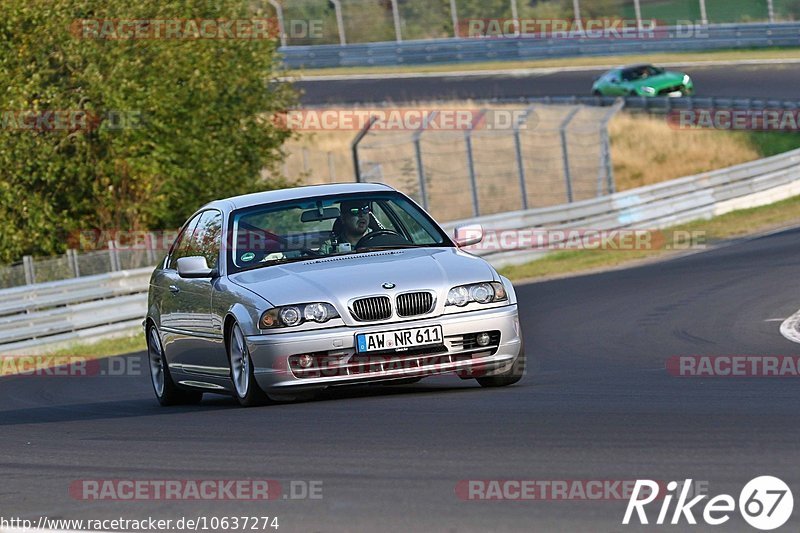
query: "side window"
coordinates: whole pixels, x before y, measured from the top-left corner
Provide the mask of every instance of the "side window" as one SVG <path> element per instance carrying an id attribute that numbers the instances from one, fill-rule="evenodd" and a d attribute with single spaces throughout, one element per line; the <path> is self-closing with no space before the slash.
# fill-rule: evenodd
<path id="1" fill-rule="evenodd" d="M 397 209 L 391 209 L 399 219 L 401 224 L 406 228 L 412 238 L 413 244 L 433 244 L 438 242 L 421 224 L 420 222 L 404 209 L 401 208 Z"/>
<path id="2" fill-rule="evenodd" d="M 209 268 L 216 268 L 218 261 L 221 243 L 222 227 L 222 215 L 219 211 L 213 210 L 208 210 L 203 213 L 196 227 L 194 238 L 193 255 L 205 256 Z"/>
<path id="3" fill-rule="evenodd" d="M 193 218 L 185 227 L 176 240 L 171 253 L 169 261 L 168 268 L 173 269 L 177 268 L 176 262 L 178 258 L 185 257 L 193 255 L 191 251 L 193 236 L 195 232 L 195 228 L 202 215 L 202 212 Z"/>

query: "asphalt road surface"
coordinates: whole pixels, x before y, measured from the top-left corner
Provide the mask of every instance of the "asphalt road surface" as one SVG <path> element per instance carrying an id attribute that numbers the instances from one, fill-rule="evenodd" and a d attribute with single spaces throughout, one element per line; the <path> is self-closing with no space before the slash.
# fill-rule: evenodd
<path id="1" fill-rule="evenodd" d="M 307 402 L 243 410 L 225 397 L 208 397 L 200 406 L 160 408 L 155 401 L 147 375 L 80 377 L 13 377 L 0 380 L 0 517 L 75 519 L 278 516 L 281 531 L 655 531 L 658 527 L 620 525 L 627 501 L 463 501 L 454 490 L 461 480 L 696 480 L 707 484 L 710 494 L 738 494 L 746 482 L 759 475 L 776 475 L 793 487 L 796 502 L 800 496 L 800 383 L 797 378 L 677 378 L 665 371 L 665 360 L 678 355 L 799 355 L 800 347 L 779 335 L 780 321 L 800 308 L 800 228 L 650 265 L 593 275 L 518 286 L 520 309 L 530 360 L 528 376 L 516 386 L 492 391 L 454 377 L 432 378 L 415 385 L 339 390 Z M 288 496 L 291 481 L 322 481 L 322 499 L 279 499 L 267 502 L 217 501 L 83 501 L 68 492 L 75 480 L 249 479 L 277 479 Z M 755 531 L 737 515 L 714 531 Z M 682 524 L 671 531 L 704 531 L 712 528 Z M 800 518 L 797 508 L 785 529 L 796 531 Z"/>
<path id="2" fill-rule="evenodd" d="M 592 82 L 606 70 L 585 70 L 526 75 L 400 78 L 328 80 L 296 82 L 296 86 L 304 92 L 301 100 L 303 104 L 354 103 L 393 101 L 398 102 L 428 101 L 438 99 L 480 99 L 583 95 L 590 95 Z M 722 66 L 687 66 L 679 69 L 691 75 L 694 82 L 697 96 L 708 96 L 732 98 L 763 98 L 787 100 L 797 100 L 800 83 L 800 69 L 797 64 L 771 64 L 765 65 Z"/>

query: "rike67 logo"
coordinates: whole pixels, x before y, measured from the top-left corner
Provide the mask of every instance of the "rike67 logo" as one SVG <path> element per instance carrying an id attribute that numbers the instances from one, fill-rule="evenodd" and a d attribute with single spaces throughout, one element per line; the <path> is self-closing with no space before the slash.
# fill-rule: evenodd
<path id="1" fill-rule="evenodd" d="M 628 525 L 635 514 L 640 524 L 646 525 L 650 523 L 645 507 L 658 499 L 662 501 L 655 524 L 659 525 L 670 524 L 675 525 L 683 523 L 694 525 L 698 524 L 694 513 L 698 513 L 706 524 L 714 526 L 726 523 L 736 511 L 737 503 L 733 496 L 725 494 L 718 495 L 701 504 L 709 495 L 702 494 L 689 499 L 692 480 L 690 479 L 679 485 L 676 481 L 669 482 L 666 487 L 666 494 L 660 494 L 658 482 L 650 480 L 637 480 L 630 498 L 622 523 Z M 760 476 L 749 481 L 740 492 L 738 499 L 738 509 L 743 519 L 751 526 L 760 530 L 773 530 L 786 523 L 793 511 L 793 495 L 788 485 L 778 478 L 771 476 Z M 674 509 L 670 509 L 676 496 L 677 500 Z"/>

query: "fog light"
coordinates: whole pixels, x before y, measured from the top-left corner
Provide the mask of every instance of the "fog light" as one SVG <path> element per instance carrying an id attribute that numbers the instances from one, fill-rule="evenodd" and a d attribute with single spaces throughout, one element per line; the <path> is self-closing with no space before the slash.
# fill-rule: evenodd
<path id="1" fill-rule="evenodd" d="M 307 355 L 303 355 L 299 356 L 297 360 L 300 367 L 306 369 L 312 366 L 313 362 L 313 358 L 309 355 L 305 354 Z"/>
<path id="2" fill-rule="evenodd" d="M 487 346 L 490 342 L 490 336 L 488 333 L 484 332 L 479 334 L 476 337 L 476 341 L 477 345 L 482 347 Z"/>

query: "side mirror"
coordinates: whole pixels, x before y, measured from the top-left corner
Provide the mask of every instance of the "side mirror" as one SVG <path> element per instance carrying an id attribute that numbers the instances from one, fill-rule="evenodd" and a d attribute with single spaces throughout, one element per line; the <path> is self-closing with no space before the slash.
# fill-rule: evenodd
<path id="1" fill-rule="evenodd" d="M 480 243 L 483 239 L 484 233 L 483 227 L 479 224 L 470 224 L 466 225 L 457 226 L 454 231 L 454 238 L 455 242 L 458 247 L 464 247 Z"/>
<path id="2" fill-rule="evenodd" d="M 201 256 L 180 257 L 177 261 L 177 267 L 178 275 L 183 278 L 212 278 L 216 270 L 209 268 L 205 257 Z"/>

